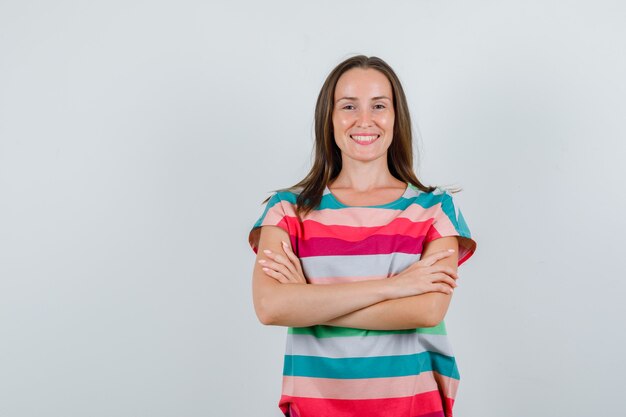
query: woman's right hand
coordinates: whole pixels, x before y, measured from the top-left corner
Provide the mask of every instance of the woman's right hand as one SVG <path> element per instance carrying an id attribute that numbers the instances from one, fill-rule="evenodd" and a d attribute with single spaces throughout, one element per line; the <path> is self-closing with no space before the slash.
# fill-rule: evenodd
<path id="1" fill-rule="evenodd" d="M 443 250 L 427 256 L 412 264 L 402 272 L 389 278 L 390 282 L 394 289 L 394 294 L 395 298 L 399 298 L 431 292 L 439 292 L 447 294 L 452 294 L 455 287 L 457 286 L 456 281 L 458 274 L 454 269 L 447 265 L 433 265 L 439 260 L 452 255 L 455 251 Z"/>
<path id="2" fill-rule="evenodd" d="M 283 240 L 281 245 L 286 256 L 275 253 L 267 249 L 263 251 L 265 254 L 271 261 L 269 261 L 262 259 L 258 261 L 263 267 L 263 271 L 272 278 L 281 283 L 296 283 L 307 284 L 303 269 L 300 260 L 287 243 Z"/>

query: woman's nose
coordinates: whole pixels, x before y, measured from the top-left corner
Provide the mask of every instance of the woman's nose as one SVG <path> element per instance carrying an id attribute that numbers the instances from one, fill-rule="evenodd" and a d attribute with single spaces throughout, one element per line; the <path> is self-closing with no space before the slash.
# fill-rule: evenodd
<path id="1" fill-rule="evenodd" d="M 366 127 L 371 125 L 372 124 L 372 120 L 370 112 L 367 110 L 361 110 L 358 115 L 357 124 L 360 127 Z"/>

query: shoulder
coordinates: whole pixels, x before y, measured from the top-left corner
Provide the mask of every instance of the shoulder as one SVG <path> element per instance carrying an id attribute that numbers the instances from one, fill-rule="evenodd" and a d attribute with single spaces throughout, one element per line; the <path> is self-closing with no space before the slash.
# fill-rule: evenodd
<path id="1" fill-rule="evenodd" d="M 302 189 L 295 188 L 291 188 L 279 189 L 272 192 L 270 196 L 263 202 L 265 206 L 263 213 L 257 224 L 262 226 L 263 220 L 266 216 L 280 216 L 297 217 L 297 199 Z"/>
<path id="2" fill-rule="evenodd" d="M 436 205 L 450 204 L 454 199 L 452 191 L 442 186 L 436 186 L 433 190 L 429 192 L 421 190 L 413 184 L 409 184 L 409 192 L 407 196 L 414 204 L 417 204 L 425 208 L 429 208 Z"/>
<path id="3" fill-rule="evenodd" d="M 283 202 L 295 204 L 298 197 L 298 193 L 296 193 L 291 190 L 277 190 L 272 193 L 269 198 L 267 202 L 268 205 L 271 205 Z"/>
<path id="4" fill-rule="evenodd" d="M 260 236 L 260 228 L 263 226 L 277 226 L 289 234 L 295 226 L 297 216 L 296 211 L 296 201 L 298 194 L 294 190 L 286 189 L 281 189 L 273 192 L 264 202 L 265 206 L 262 213 L 250 230 L 248 240 L 253 250 L 257 252 Z"/>
<path id="5" fill-rule="evenodd" d="M 269 198 L 267 203 L 268 207 L 270 207 L 277 203 L 293 205 L 295 206 L 299 195 L 302 189 L 300 188 L 290 188 L 288 189 L 280 189 L 273 192 Z"/>

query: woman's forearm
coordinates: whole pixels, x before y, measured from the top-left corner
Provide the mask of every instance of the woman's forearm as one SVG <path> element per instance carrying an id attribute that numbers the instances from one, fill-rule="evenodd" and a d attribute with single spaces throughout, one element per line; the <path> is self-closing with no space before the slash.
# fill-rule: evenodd
<path id="1" fill-rule="evenodd" d="M 441 298 L 455 286 L 456 270 L 456 249 L 447 247 L 428 255 L 426 248 L 420 260 L 392 277 L 347 283 L 316 285 L 307 283 L 297 257 L 287 248 L 283 230 L 276 227 L 264 227 L 261 236 L 256 264 L 253 273 L 253 300 L 256 313 L 262 324 L 302 327 L 327 323 L 342 317 L 333 323 L 338 326 L 368 328 L 397 328 L 426 327 L 439 316 L 444 316 L 450 297 Z M 411 300 L 399 303 L 383 303 L 389 300 L 400 300 L 404 298 Z M 411 298 L 421 293 L 422 298 Z M 296 264 L 291 261 L 290 256 L 296 259 Z M 431 251 L 435 250 L 435 246 L 430 246 Z M 445 243 L 444 237 L 439 242 Z"/>
<path id="2" fill-rule="evenodd" d="M 384 280 L 376 280 L 360 282 L 322 285 L 298 284 L 281 284 L 267 277 L 259 276 L 255 282 L 254 299 L 255 309 L 260 320 L 263 324 L 296 327 L 304 327 L 323 323 L 362 309 L 391 299 L 395 297 L 392 285 Z"/>
<path id="3" fill-rule="evenodd" d="M 256 313 L 262 324 L 296 327 L 304 327 L 323 323 L 386 300 L 409 296 L 417 293 L 415 289 L 402 280 L 398 286 L 396 279 L 374 280 L 357 282 L 320 285 L 308 284 L 297 258 L 295 264 L 288 258 L 295 255 L 286 243 L 290 240 L 285 231 L 277 227 L 263 227 L 261 233 L 255 266 L 253 272 L 253 300 Z M 281 283 L 276 274 L 267 274 L 264 269 L 271 271 L 282 272 L 282 276 L 288 275 L 291 279 Z M 292 266 L 291 270 L 286 266 Z"/>
<path id="4" fill-rule="evenodd" d="M 434 327 L 442 321 L 447 311 L 451 297 L 445 294 L 432 292 L 398 299 L 386 300 L 320 324 L 374 330 L 392 330 L 411 329 L 419 327 Z"/>

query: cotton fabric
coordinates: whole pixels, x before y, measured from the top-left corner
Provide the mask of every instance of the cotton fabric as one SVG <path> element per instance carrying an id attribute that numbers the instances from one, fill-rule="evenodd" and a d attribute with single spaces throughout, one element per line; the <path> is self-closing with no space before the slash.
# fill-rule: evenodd
<path id="1" fill-rule="evenodd" d="M 435 327 L 388 331 L 379 331 L 320 325 L 287 329 L 281 396 L 278 406 L 286 417 L 451 417 L 460 376 L 443 321 Z M 403 195 L 391 203 L 372 206 L 349 206 L 340 202 L 326 186 L 320 205 L 299 221 L 295 211 L 297 192 L 280 191 L 273 194 L 249 234 L 249 245 L 257 253 L 260 227 L 268 225 L 277 226 L 288 232 L 292 249 L 300 259 L 308 284 L 319 285 L 389 278 L 420 259 L 424 246 L 429 242 L 445 236 L 459 236 L 459 266 L 472 256 L 477 247 L 466 222 L 451 193 L 441 188 L 427 194 L 409 183 Z"/>

